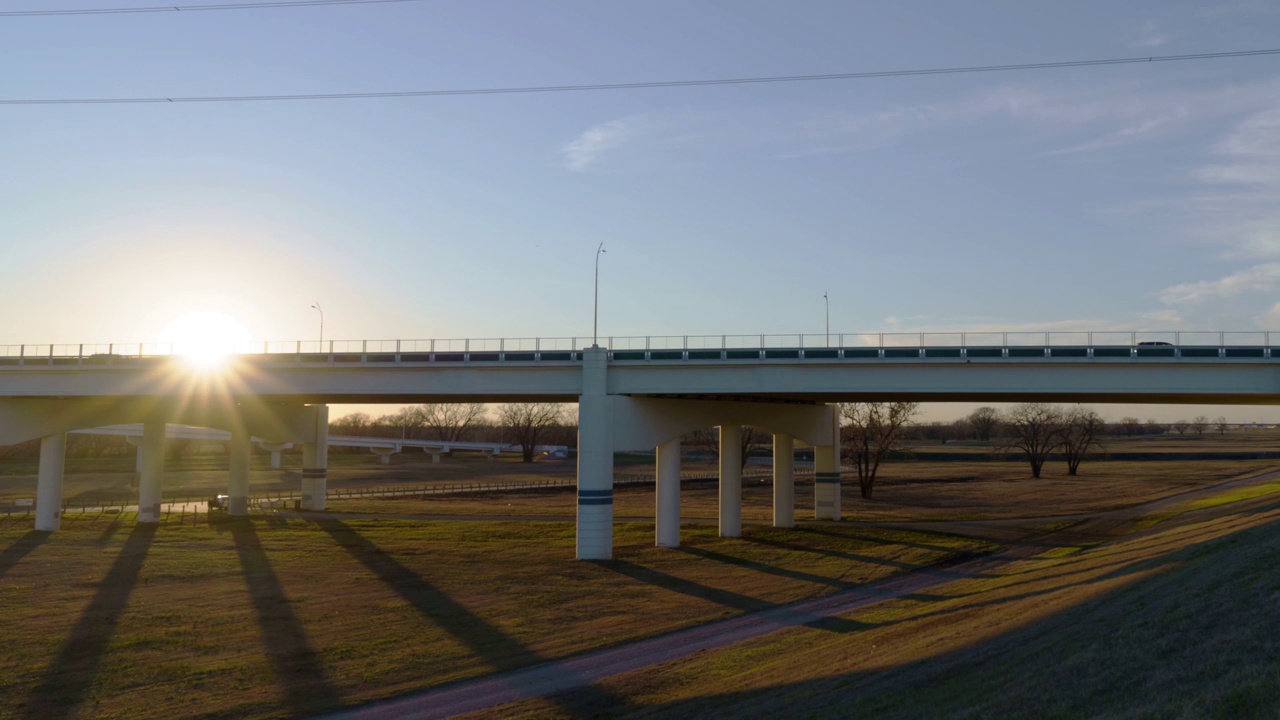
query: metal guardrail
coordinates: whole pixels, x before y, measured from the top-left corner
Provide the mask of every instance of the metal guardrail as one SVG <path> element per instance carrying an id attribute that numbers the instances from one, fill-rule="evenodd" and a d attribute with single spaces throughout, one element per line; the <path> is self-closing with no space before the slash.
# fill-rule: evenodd
<path id="1" fill-rule="evenodd" d="M 858 333 L 825 334 L 603 337 L 611 361 L 780 360 L 797 359 L 851 360 L 956 358 L 985 359 L 1170 357 L 1175 358 L 1273 358 L 1280 358 L 1280 332 L 1273 342 L 1272 331 L 1068 331 L 1054 332 Z M 218 350 L 240 362 L 272 364 L 426 363 L 437 364 L 465 362 L 581 362 L 583 338 L 549 338 L 317 341 L 237 343 Z M 134 366 L 183 357 L 189 350 L 178 344 L 80 344 L 0 345 L 0 367 L 51 366 Z M 207 354 L 211 348 L 200 346 L 200 353 Z"/>

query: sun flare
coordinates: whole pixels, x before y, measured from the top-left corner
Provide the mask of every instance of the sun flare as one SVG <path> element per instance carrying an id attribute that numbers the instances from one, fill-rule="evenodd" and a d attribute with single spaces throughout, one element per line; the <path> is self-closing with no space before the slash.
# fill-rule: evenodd
<path id="1" fill-rule="evenodd" d="M 201 310 L 188 313 L 176 319 L 166 327 L 161 339 L 171 344 L 173 354 L 181 356 L 196 367 L 209 368 L 221 365 L 228 356 L 234 353 L 237 343 L 247 342 L 250 336 L 246 327 L 235 318 L 215 311 Z"/>

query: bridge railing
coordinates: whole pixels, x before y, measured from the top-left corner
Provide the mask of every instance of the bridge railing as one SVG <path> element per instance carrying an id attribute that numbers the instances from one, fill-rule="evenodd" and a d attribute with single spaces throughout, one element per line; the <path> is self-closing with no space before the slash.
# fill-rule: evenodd
<path id="1" fill-rule="evenodd" d="M 599 341 L 618 360 L 804 359 L 943 358 L 1125 357 L 1272 358 L 1273 342 L 1280 343 L 1269 331 L 1066 331 L 889 332 L 879 333 L 622 336 L 599 337 Z M 480 338 L 270 341 L 228 344 L 225 353 L 278 362 L 344 363 L 357 362 L 520 362 L 543 361 L 573 362 L 581 359 L 580 350 L 591 341 L 583 337 Z M 131 364 L 188 353 L 180 343 L 120 343 L 0 345 L 0 366 Z"/>

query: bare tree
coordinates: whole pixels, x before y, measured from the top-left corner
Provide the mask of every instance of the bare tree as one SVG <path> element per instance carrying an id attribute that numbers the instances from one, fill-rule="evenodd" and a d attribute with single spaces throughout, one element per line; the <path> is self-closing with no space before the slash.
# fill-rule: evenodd
<path id="1" fill-rule="evenodd" d="M 1180 436 L 1186 433 L 1190 426 L 1189 422 L 1185 420 L 1179 420 L 1171 423 L 1171 428 L 1176 431 Z"/>
<path id="2" fill-rule="evenodd" d="M 986 441 L 990 440 L 999 422 L 999 412 L 994 408 L 986 406 L 975 409 L 965 418 L 979 440 Z"/>
<path id="3" fill-rule="evenodd" d="M 743 468 L 750 457 L 763 455 L 771 445 L 772 438 L 770 433 L 745 425 L 742 429 L 740 464 Z M 695 431 L 687 437 L 688 443 L 706 454 L 718 457 L 720 446 L 719 433 L 716 428 L 708 428 Z"/>
<path id="4" fill-rule="evenodd" d="M 1203 415 L 1197 415 L 1191 422 L 1191 429 L 1198 435 L 1203 435 L 1208 428 L 1210 423 L 1208 417 Z"/>
<path id="5" fill-rule="evenodd" d="M 1148 419 L 1145 424 L 1144 429 L 1145 433 L 1151 435 L 1164 435 L 1167 431 L 1167 427 L 1154 419 Z"/>
<path id="6" fill-rule="evenodd" d="M 1004 420 L 1004 425 L 1008 432 L 1008 447 L 1022 452 L 1026 455 L 1034 478 L 1040 478 L 1042 468 L 1051 453 L 1061 445 L 1063 432 L 1063 414 L 1058 407 L 1042 403 L 1022 403 L 1011 408 Z"/>
<path id="7" fill-rule="evenodd" d="M 535 449 L 548 429 L 560 423 L 565 415 L 564 406 L 558 403 L 547 403 L 509 403 L 498 406 L 497 411 L 500 424 L 515 438 L 515 443 L 521 447 L 523 462 L 528 463 L 533 461 Z"/>
<path id="8" fill-rule="evenodd" d="M 1091 448 L 1103 448 L 1100 439 L 1105 429 L 1106 424 L 1102 417 L 1094 410 L 1077 406 L 1066 414 L 1063 428 L 1061 444 L 1067 463 L 1069 476 L 1075 476 L 1081 462 Z"/>
<path id="9" fill-rule="evenodd" d="M 920 404 L 912 402 L 892 402 L 888 403 L 843 403 L 838 406 L 841 417 L 846 421 L 841 430 L 842 439 L 857 470 L 862 498 L 871 498 L 879 466 L 885 457 L 902 446 L 904 437 L 903 428 L 918 412 Z"/>
<path id="10" fill-rule="evenodd" d="M 421 418 L 423 425 L 431 429 L 436 435 L 435 439 L 448 442 L 461 441 L 468 428 L 484 417 L 486 406 L 482 403 L 429 403 L 413 408 Z M 564 418 L 558 418 L 558 422 Z"/>
<path id="11" fill-rule="evenodd" d="M 1225 434 L 1229 428 L 1229 424 L 1225 416 L 1219 416 L 1215 421 L 1215 426 L 1219 433 L 1225 435 Z"/>
<path id="12" fill-rule="evenodd" d="M 1124 417 L 1120 423 L 1120 427 L 1126 437 L 1131 437 L 1142 433 L 1143 429 L 1142 423 L 1135 417 Z"/>
<path id="13" fill-rule="evenodd" d="M 336 434 L 358 436 L 368 434 L 369 430 L 373 424 L 373 419 L 367 414 L 358 412 L 349 414 L 331 422 L 330 427 L 331 431 Z"/>

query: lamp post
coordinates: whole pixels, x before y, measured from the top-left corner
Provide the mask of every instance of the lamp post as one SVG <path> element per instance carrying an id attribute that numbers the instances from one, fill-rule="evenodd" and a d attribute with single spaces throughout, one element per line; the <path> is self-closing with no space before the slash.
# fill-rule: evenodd
<path id="1" fill-rule="evenodd" d="M 826 312 L 825 337 L 826 346 L 829 347 L 830 341 L 829 334 L 829 299 L 827 291 L 824 291 L 824 303 Z"/>
<path id="2" fill-rule="evenodd" d="M 320 314 L 320 332 L 319 339 L 321 344 L 323 344 L 324 315 L 323 311 L 318 300 L 310 307 L 317 310 Z"/>
<path id="3" fill-rule="evenodd" d="M 603 248 L 603 241 L 598 246 L 595 258 L 595 277 L 593 307 L 593 341 L 592 348 L 598 347 L 598 308 L 599 264 L 600 255 L 606 251 Z"/>

